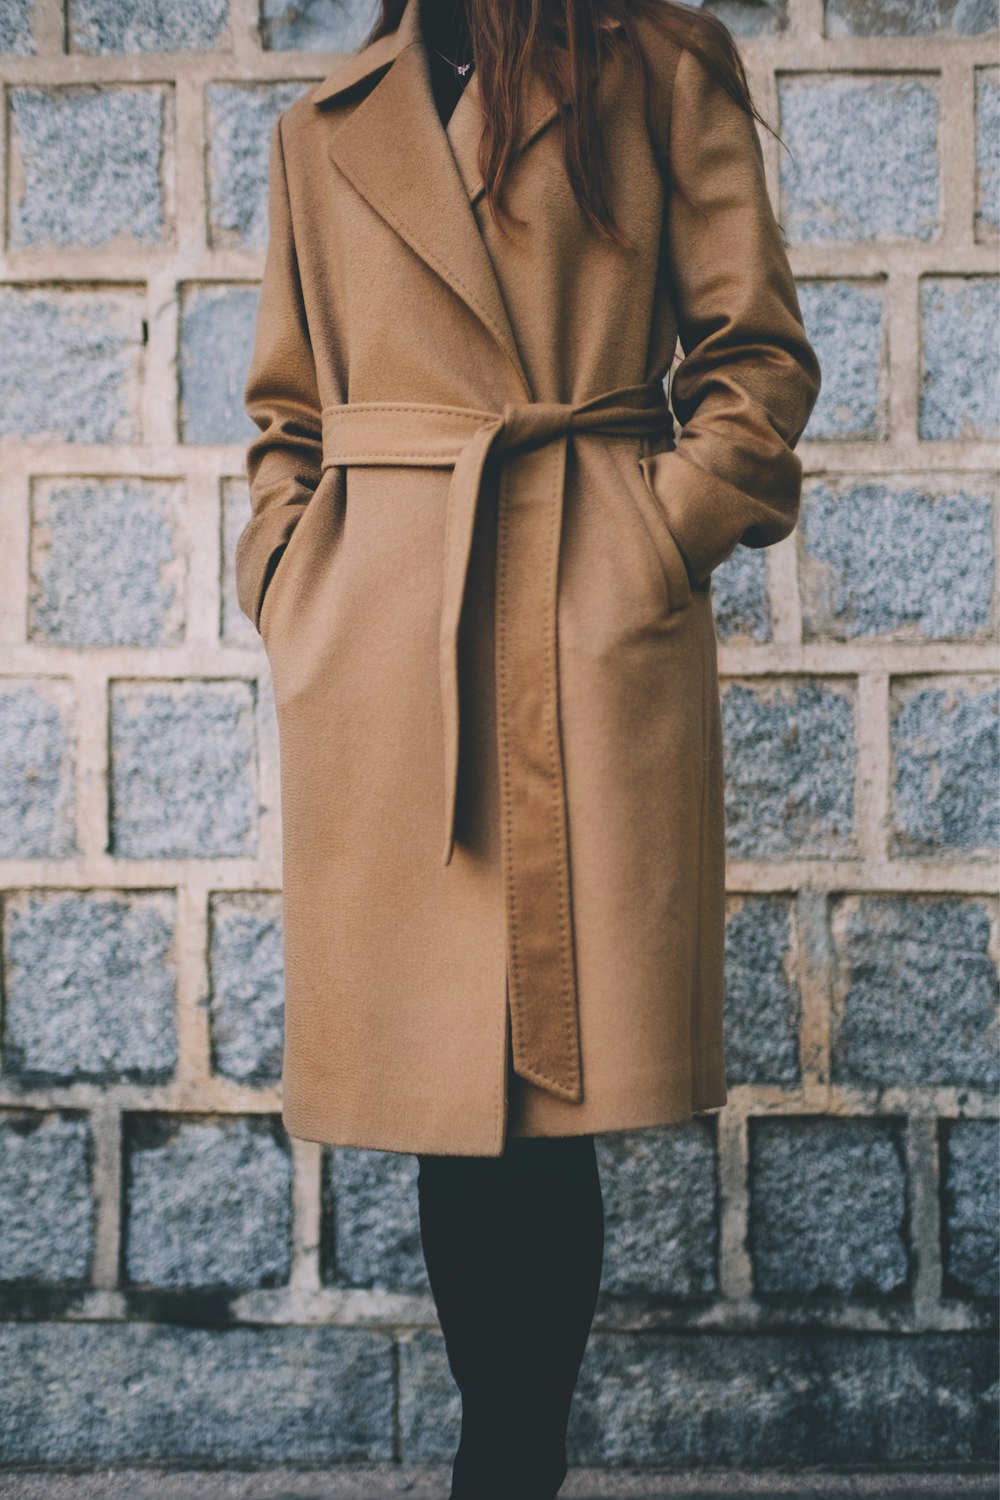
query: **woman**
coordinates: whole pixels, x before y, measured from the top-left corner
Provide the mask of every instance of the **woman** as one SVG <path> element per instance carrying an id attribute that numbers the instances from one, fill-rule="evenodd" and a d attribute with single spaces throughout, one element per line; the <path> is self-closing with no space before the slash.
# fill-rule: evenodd
<path id="1" fill-rule="evenodd" d="M 755 118 L 736 44 L 716 18 L 670 0 L 388 0 L 368 41 L 280 117 L 271 148 L 270 238 L 246 406 L 260 430 L 247 452 L 252 509 L 235 556 L 239 599 L 267 646 L 280 735 L 285 965 L 284 1125 L 294 1137 L 417 1155 L 421 1240 L 464 1415 L 452 1497 L 552 1497 L 566 1474 L 565 1425 L 600 1282 L 603 1219 L 593 1135 L 690 1119 L 726 1103 L 723 1016 L 724 837 L 721 728 L 710 575 L 738 543 L 761 548 L 788 536 L 797 521 L 802 465 L 794 451 L 819 392 L 820 375 L 767 189 Z M 663 386 L 679 339 L 684 352 L 670 387 L 678 441 Z"/>

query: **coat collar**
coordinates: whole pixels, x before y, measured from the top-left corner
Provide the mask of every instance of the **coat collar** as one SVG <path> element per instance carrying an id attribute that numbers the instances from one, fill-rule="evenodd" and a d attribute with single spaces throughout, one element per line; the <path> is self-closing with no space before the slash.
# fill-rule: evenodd
<path id="1" fill-rule="evenodd" d="M 333 162 L 371 206 L 456 293 L 490 331 L 512 365 L 524 394 L 530 398 L 530 387 L 496 277 L 473 208 L 484 191 L 477 164 L 481 125 L 478 79 L 474 71 L 445 127 L 437 111 L 420 20 L 420 0 L 407 0 L 397 29 L 345 58 L 312 93 L 313 104 L 321 107 L 375 78 L 374 84 L 328 139 L 327 149 Z M 531 71 L 515 151 L 519 155 L 559 114 L 559 106 L 539 75 Z"/>

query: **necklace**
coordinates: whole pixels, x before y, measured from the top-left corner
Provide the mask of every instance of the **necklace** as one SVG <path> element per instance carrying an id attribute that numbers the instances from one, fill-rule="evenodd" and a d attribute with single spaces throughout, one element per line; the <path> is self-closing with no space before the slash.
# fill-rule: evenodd
<path id="1" fill-rule="evenodd" d="M 468 73 L 472 66 L 472 60 L 462 63 L 458 63 L 441 52 L 435 46 L 434 50 L 447 62 L 456 70 L 460 77 L 464 77 Z"/>

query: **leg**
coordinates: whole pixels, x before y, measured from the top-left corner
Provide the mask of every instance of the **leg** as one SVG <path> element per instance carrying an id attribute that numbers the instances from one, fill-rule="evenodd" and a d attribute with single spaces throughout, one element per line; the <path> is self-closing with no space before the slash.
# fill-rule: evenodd
<path id="1" fill-rule="evenodd" d="M 420 1155 L 418 1185 L 422 1245 L 451 1370 L 462 1395 L 462 1433 L 454 1465 L 451 1500 L 552 1500 L 566 1474 L 566 1435 L 571 1401 L 591 1326 L 599 1288 L 604 1246 L 603 1205 L 593 1135 L 546 1138 L 510 1137 L 501 1158 Z"/>

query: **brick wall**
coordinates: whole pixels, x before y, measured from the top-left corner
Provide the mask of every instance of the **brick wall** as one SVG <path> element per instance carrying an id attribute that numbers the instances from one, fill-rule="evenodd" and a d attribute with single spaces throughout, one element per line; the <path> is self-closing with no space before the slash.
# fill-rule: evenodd
<path id="1" fill-rule="evenodd" d="M 359 39 L 370 17 L 319 0 L 66 0 L 1 0 L 5 208 L 0 294 L 0 734 L 0 866 L 3 968 L 0 1112 L 0 1437 L 6 1462 L 448 1460 L 459 1416 L 420 1256 L 413 1158 L 291 1142 L 280 1127 L 281 967 L 277 751 L 266 657 L 234 600 L 233 544 L 248 512 L 242 462 L 251 428 L 240 403 L 264 248 L 266 146 L 275 115 Z M 766 554 L 740 548 L 715 577 L 729 777 L 729 1107 L 709 1122 L 598 1139 L 609 1229 L 603 1290 L 570 1427 L 576 1463 L 772 1465 L 983 1460 L 993 1456 L 997 1248 L 997 804 L 995 540 L 1000 185 L 996 0 L 720 0 L 716 8 L 740 36 L 756 98 L 791 150 L 762 141 L 825 386 L 800 450 L 806 469 L 802 526 Z"/>

